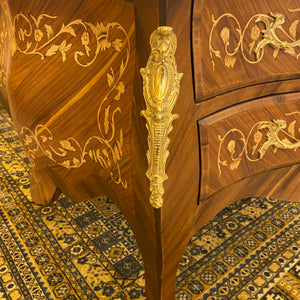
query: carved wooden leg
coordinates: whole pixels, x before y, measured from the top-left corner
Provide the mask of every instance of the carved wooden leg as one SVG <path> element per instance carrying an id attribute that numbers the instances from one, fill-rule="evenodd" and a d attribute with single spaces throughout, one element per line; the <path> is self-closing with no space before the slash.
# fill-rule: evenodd
<path id="1" fill-rule="evenodd" d="M 191 195 L 184 191 L 187 186 L 192 186 L 186 180 L 187 176 L 182 180 L 176 171 L 166 174 L 166 165 L 168 156 L 174 157 L 174 153 L 169 146 L 170 139 L 168 135 L 173 130 L 173 122 L 178 116 L 172 112 L 177 100 L 179 92 L 179 83 L 183 74 L 177 72 L 177 67 L 175 59 L 175 52 L 177 44 L 176 36 L 171 27 L 161 26 L 156 29 L 150 37 L 151 53 L 145 68 L 140 69 L 143 79 L 143 92 L 147 110 L 142 110 L 141 114 L 146 118 L 146 126 L 148 133 L 148 140 L 146 182 L 142 178 L 136 179 L 139 183 L 135 185 L 136 193 L 139 186 L 145 189 L 137 192 L 139 196 L 136 202 L 137 231 L 135 235 L 143 257 L 146 276 L 146 289 L 147 299 L 156 300 L 175 300 L 176 275 L 178 266 L 190 237 L 192 222 L 192 216 L 191 211 L 196 203 L 188 205 L 191 199 L 195 199 L 194 189 Z M 134 161 L 137 178 L 140 166 L 144 166 L 146 162 L 142 161 Z M 189 160 L 181 157 L 178 164 L 171 164 L 171 168 L 186 164 Z M 137 139 L 133 144 L 138 148 L 141 143 Z M 197 132 L 193 133 L 193 144 L 196 139 Z M 141 147 L 138 151 L 143 154 L 145 150 Z M 179 144 L 177 150 L 183 145 Z"/>
<path id="2" fill-rule="evenodd" d="M 30 177 L 31 183 L 30 187 L 31 189 L 31 193 L 32 199 L 35 203 L 40 204 L 46 204 L 54 200 L 58 195 L 56 186 L 52 179 L 49 176 L 46 170 L 44 169 L 37 170 L 37 168 L 33 167 L 31 173 L 31 179 Z"/>
<path id="3" fill-rule="evenodd" d="M 145 272 L 146 288 L 146 294 L 147 300 L 175 300 L 176 277 L 178 266 L 184 252 L 189 241 L 189 234 L 184 233 L 181 226 L 174 225 L 173 221 L 167 222 L 162 219 L 162 209 L 153 209 L 149 220 L 146 214 L 137 214 L 138 227 L 139 231 L 134 233 L 143 258 Z"/>
<path id="4" fill-rule="evenodd" d="M 176 253 L 172 253 L 169 257 L 164 256 L 165 251 L 162 248 L 156 252 L 157 260 L 158 261 L 154 262 L 144 260 L 145 268 L 146 291 L 146 295 L 147 299 L 160 300 L 164 300 L 168 299 L 172 300 L 175 299 L 176 277 L 177 269 L 182 256 L 184 251 L 180 254 Z M 156 263 L 157 267 L 154 273 L 153 271 L 153 264 Z M 148 272 L 149 268 L 152 271 Z"/>

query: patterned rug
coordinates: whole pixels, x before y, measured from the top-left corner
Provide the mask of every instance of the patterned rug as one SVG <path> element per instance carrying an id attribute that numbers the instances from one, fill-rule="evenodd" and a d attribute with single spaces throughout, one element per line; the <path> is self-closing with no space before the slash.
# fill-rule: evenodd
<path id="1" fill-rule="evenodd" d="M 65 300 L 82 299 L 145 299 L 144 273 L 142 260 L 133 235 L 125 219 L 112 202 L 105 196 L 76 204 L 62 194 L 57 202 L 47 206 L 37 206 L 30 200 L 29 177 L 30 166 L 7 112 L 0 106 L 0 299 L 60 299 Z M 260 299 L 273 300 L 300 299 L 300 205 L 266 198 L 251 198 L 241 200 L 223 210 L 191 239 L 178 269 L 176 299 L 184 300 L 195 299 L 220 300 L 231 299 Z"/>

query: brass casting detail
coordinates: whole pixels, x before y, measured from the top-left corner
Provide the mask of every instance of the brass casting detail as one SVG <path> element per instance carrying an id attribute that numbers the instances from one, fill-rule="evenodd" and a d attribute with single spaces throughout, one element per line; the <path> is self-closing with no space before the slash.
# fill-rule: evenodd
<path id="1" fill-rule="evenodd" d="M 300 147 L 300 140 L 294 143 L 293 144 L 290 140 L 286 139 L 281 140 L 279 137 L 279 133 L 285 129 L 287 125 L 285 120 L 273 120 L 273 122 L 271 123 L 265 124 L 260 127 L 260 129 L 268 128 L 268 132 L 266 135 L 268 140 L 263 144 L 259 151 L 260 157 L 261 158 L 262 158 L 269 147 L 274 146 L 275 148 L 282 149 L 291 149 L 298 150 L 296 149 Z"/>
<path id="2" fill-rule="evenodd" d="M 219 134 L 218 138 L 220 142 L 218 153 L 218 163 L 219 177 L 222 174 L 221 167 L 227 167 L 232 171 L 238 169 L 244 157 L 250 162 L 257 162 L 263 159 L 266 152 L 272 145 L 273 152 L 276 153 L 280 149 L 286 149 L 297 150 L 300 146 L 300 140 L 299 135 L 300 131 L 299 124 L 300 111 L 294 111 L 296 112 L 286 113 L 286 116 L 290 116 L 291 120 L 287 125 L 287 120 L 259 121 L 253 125 L 248 134 L 243 133 L 243 131 L 237 128 L 233 128 L 227 132 L 222 138 Z"/>
<path id="3" fill-rule="evenodd" d="M 143 80 L 143 92 L 146 104 L 146 110 L 141 111 L 141 115 L 146 118 L 146 125 L 148 132 L 148 149 L 147 153 L 148 167 L 146 174 L 150 181 L 150 203 L 154 208 L 158 208 L 162 207 L 164 190 L 163 183 L 168 177 L 165 172 L 166 161 L 169 154 L 167 148 L 170 140 L 167 135 L 173 130 L 172 123 L 174 119 L 178 118 L 178 114 L 172 114 L 173 107 L 175 106 L 179 92 L 182 74 L 177 72 L 177 67 L 174 55 L 176 50 L 177 44 L 176 36 L 173 32 L 172 28 L 167 26 L 157 27 L 150 37 L 151 53 L 146 66 L 140 70 Z"/>
<path id="4" fill-rule="evenodd" d="M 238 52 L 241 51 L 242 56 L 245 61 L 251 64 L 256 64 L 260 62 L 264 55 L 265 46 L 270 45 L 273 49 L 273 56 L 276 60 L 280 50 L 298 59 L 300 55 L 295 49 L 295 48 L 300 46 L 300 40 L 296 38 L 299 20 L 293 21 L 290 26 L 288 32 L 281 26 L 285 23 L 285 18 L 283 14 L 277 13 L 261 14 L 257 14 L 251 17 L 243 29 L 238 19 L 232 13 L 225 13 L 216 19 L 212 14 L 212 19 L 213 25 L 210 33 L 209 42 L 209 50 L 212 63 L 214 69 L 216 64 L 214 57 L 221 59 L 224 59 L 225 66 L 229 68 L 233 68 L 236 62 Z M 224 50 L 221 51 L 215 46 L 217 38 L 216 34 L 217 28 L 225 20 L 231 24 L 236 25 L 235 30 L 231 30 L 229 27 L 225 26 L 221 30 L 219 35 L 224 45 Z M 283 36 L 287 39 L 283 41 L 279 36 Z M 245 42 L 250 38 L 249 45 Z M 264 29 L 263 30 L 259 24 L 263 24 Z"/>

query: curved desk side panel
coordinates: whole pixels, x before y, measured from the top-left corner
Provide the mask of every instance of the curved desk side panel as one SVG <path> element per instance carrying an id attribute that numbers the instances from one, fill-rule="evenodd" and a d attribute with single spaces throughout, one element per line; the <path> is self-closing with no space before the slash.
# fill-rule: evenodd
<path id="1" fill-rule="evenodd" d="M 76 0 L 67 2 L 53 1 L 35 1 L 34 4 L 22 1 L 9 1 L 13 27 L 13 49 L 9 82 L 10 92 L 10 105 L 12 116 L 32 164 L 32 196 L 40 203 L 50 201 L 56 186 L 75 200 L 82 200 L 98 195 L 102 191 L 117 198 L 121 192 L 126 196 L 131 188 L 130 162 L 131 158 L 130 146 L 131 114 L 133 91 L 135 44 L 135 37 L 133 5 L 127 2 L 118 0 L 89 2 Z M 122 199 L 121 206 L 125 205 L 126 200 Z"/>
<path id="2" fill-rule="evenodd" d="M 0 92 L 2 99 L 3 99 L 7 109 L 9 109 L 8 102 L 9 93 L 8 92 L 8 77 L 10 62 L 11 54 L 10 56 L 11 41 L 12 27 L 11 18 L 8 5 L 5 0 L 1 0 L 0 3 Z"/>

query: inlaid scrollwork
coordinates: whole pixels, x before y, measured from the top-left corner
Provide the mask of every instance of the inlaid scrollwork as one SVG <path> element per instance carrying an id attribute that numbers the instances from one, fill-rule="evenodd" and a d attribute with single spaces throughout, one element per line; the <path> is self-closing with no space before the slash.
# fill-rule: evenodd
<path id="1" fill-rule="evenodd" d="M 179 116 L 171 113 L 174 107 L 179 93 L 179 86 L 182 74 L 177 72 L 177 67 L 174 55 L 177 47 L 177 39 L 171 27 L 163 26 L 154 31 L 150 37 L 151 53 L 146 68 L 141 68 L 141 74 L 143 78 L 143 91 L 146 104 L 146 109 L 140 113 L 146 118 L 146 124 L 148 132 L 148 143 L 149 149 L 147 153 L 148 163 L 148 169 L 146 174 L 150 181 L 150 203 L 155 208 L 160 208 L 163 204 L 163 198 L 164 190 L 163 183 L 168 177 L 165 171 L 166 160 L 169 154 L 167 149 L 170 140 L 168 136 L 172 129 L 172 122 Z"/>
<path id="2" fill-rule="evenodd" d="M 122 26 L 117 23 L 111 23 L 104 25 L 101 23 L 94 26 L 81 20 L 77 20 L 66 25 L 62 25 L 61 30 L 55 35 L 49 25 L 44 28 L 47 33 L 47 41 L 42 43 L 44 34 L 40 28 L 41 21 L 45 18 L 55 18 L 44 14 L 38 18 L 30 17 L 34 22 L 34 26 L 28 23 L 29 29 L 24 29 L 18 28 L 15 34 L 19 36 L 20 40 L 25 40 L 34 36 L 35 44 L 29 44 L 24 50 L 17 44 L 17 50 L 26 55 L 38 55 L 43 59 L 48 56 L 57 55 L 59 52 L 62 57 L 62 62 L 65 61 L 67 51 L 73 46 L 64 40 L 59 45 L 54 43 L 55 39 L 63 33 L 76 37 L 75 29 L 75 25 L 83 26 L 85 30 L 81 36 L 82 45 L 86 49 L 84 54 L 78 51 L 75 52 L 74 57 L 77 64 L 84 67 L 90 66 L 95 60 L 99 53 L 111 48 L 120 56 L 120 64 L 116 70 L 111 66 L 108 73 L 102 76 L 106 76 L 108 91 L 103 98 L 99 99 L 99 105 L 98 110 L 95 116 L 95 126 L 98 127 L 99 134 L 87 137 L 86 143 L 82 144 L 75 138 L 69 137 L 59 140 L 55 137 L 51 129 L 47 126 L 43 124 L 39 124 L 33 129 L 24 126 L 21 131 L 24 146 L 27 151 L 33 166 L 36 158 L 40 152 L 56 164 L 68 169 L 73 169 L 81 167 L 89 159 L 97 163 L 105 170 L 109 170 L 112 181 L 127 188 L 127 181 L 122 178 L 120 163 L 123 157 L 122 149 L 123 147 L 123 129 L 117 129 L 115 118 L 117 114 L 122 113 L 121 109 L 117 104 L 121 99 L 126 89 L 122 78 L 128 65 L 130 50 L 130 43 L 128 35 Z M 88 28 L 95 34 L 95 41 L 97 44 L 96 51 L 93 58 L 89 47 L 90 42 Z M 109 28 L 116 27 L 120 32 L 120 37 L 112 41 L 109 41 Z M 83 64 L 77 59 L 84 55 L 88 56 L 92 59 L 87 63 Z M 16 18 L 22 17 L 28 22 L 30 21 L 23 14 L 19 14 Z"/>
<path id="3" fill-rule="evenodd" d="M 238 169 L 244 157 L 248 162 L 256 162 L 262 159 L 268 150 L 272 149 L 275 153 L 280 149 L 291 149 L 296 151 L 300 146 L 300 129 L 299 120 L 300 112 L 296 111 L 297 112 L 287 113 L 286 116 L 295 117 L 288 124 L 286 120 L 261 121 L 254 124 L 247 135 L 241 130 L 237 128 L 234 128 L 226 132 L 226 133 L 223 137 L 219 136 L 218 163 L 219 177 L 222 173 L 222 167 L 228 168 L 232 171 Z"/>
<path id="4" fill-rule="evenodd" d="M 47 57 L 57 55 L 61 55 L 62 61 L 66 61 L 68 52 L 71 50 L 75 51 L 73 57 L 76 63 L 83 67 L 87 67 L 94 63 L 99 53 L 104 51 L 109 48 L 112 48 L 116 51 L 120 52 L 124 41 L 120 38 L 110 40 L 110 31 L 114 28 L 123 31 L 126 36 L 125 30 L 119 23 L 115 22 L 109 23 L 105 25 L 102 23 L 93 24 L 77 19 L 67 24 L 62 24 L 59 30 L 55 32 L 52 22 L 58 17 L 45 14 L 42 14 L 37 18 L 31 15 L 27 16 L 23 13 L 19 13 L 15 17 L 13 22 L 15 35 L 13 52 L 18 51 L 24 54 L 31 55 L 39 55 L 43 61 Z M 70 43 L 70 39 L 75 39 L 76 41 Z"/>
<path id="5" fill-rule="evenodd" d="M 0 0 L 0 88 L 6 87 L 7 81 L 7 73 L 9 57 L 9 29 L 10 17 L 9 15 L 6 1 L 2 0 Z"/>
<path id="6" fill-rule="evenodd" d="M 281 26 L 285 23 L 285 19 L 284 15 L 279 13 L 259 14 L 252 16 L 243 29 L 237 17 L 230 13 L 225 13 L 216 19 L 212 14 L 213 25 L 210 33 L 209 42 L 209 51 L 213 67 L 215 69 L 215 57 L 224 60 L 225 66 L 233 68 L 236 62 L 238 52 L 240 52 L 244 60 L 251 64 L 256 64 L 260 62 L 264 55 L 265 46 L 270 45 L 273 49 L 273 57 L 276 58 L 281 50 L 297 59 L 299 58 L 300 53 L 296 51 L 296 48 L 300 46 L 300 41 L 297 37 L 297 28 L 299 23 L 298 19 L 292 22 L 289 28 L 289 33 Z M 227 26 L 224 26 L 220 31 L 219 36 L 222 41 L 224 49 L 222 53 L 220 48 L 216 46 L 216 37 L 217 27 L 221 25 L 225 20 L 228 24 L 232 24 L 230 27 L 235 26 L 234 31 Z"/>

